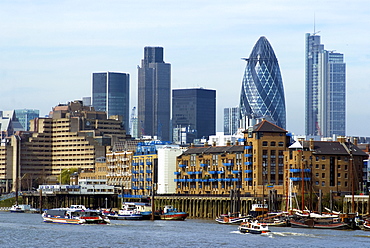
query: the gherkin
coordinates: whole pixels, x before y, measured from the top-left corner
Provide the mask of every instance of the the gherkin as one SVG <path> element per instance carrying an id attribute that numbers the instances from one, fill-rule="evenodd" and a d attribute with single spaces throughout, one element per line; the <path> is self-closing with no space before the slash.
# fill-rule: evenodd
<path id="1" fill-rule="evenodd" d="M 253 48 L 249 58 L 245 59 L 247 62 L 243 79 L 240 100 L 240 116 L 242 120 L 257 119 L 263 118 L 268 120 L 280 127 L 286 129 L 286 112 L 284 90 L 279 65 L 274 52 L 270 44 L 266 38 L 262 35 Z"/>

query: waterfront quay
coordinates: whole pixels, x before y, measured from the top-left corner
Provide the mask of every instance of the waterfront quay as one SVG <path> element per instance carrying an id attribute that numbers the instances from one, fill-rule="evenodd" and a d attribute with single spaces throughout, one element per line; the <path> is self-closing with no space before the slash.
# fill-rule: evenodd
<path id="1" fill-rule="evenodd" d="M 177 195 L 156 195 L 154 201 L 155 209 L 160 209 L 167 205 L 172 205 L 179 210 L 187 212 L 190 218 L 215 218 L 221 214 L 232 212 L 236 208 L 240 209 L 240 213 L 247 214 L 255 200 L 253 197 L 241 197 L 238 201 L 241 206 L 231 205 L 230 196 L 226 195 L 222 196 L 182 195 L 175 194 Z M 28 204 L 36 208 L 44 209 L 48 208 L 67 207 L 71 205 L 84 205 L 89 208 L 96 209 L 100 208 L 117 209 L 121 208 L 121 201 L 134 202 L 145 201 L 150 202 L 150 197 L 137 197 L 125 194 L 123 200 L 120 194 L 70 194 L 63 192 L 56 192 L 47 194 L 36 192 L 23 192 L 21 196 L 24 204 Z"/>

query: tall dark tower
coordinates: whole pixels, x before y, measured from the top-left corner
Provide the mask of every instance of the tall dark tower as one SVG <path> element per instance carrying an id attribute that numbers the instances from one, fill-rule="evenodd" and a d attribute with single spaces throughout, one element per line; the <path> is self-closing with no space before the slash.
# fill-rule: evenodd
<path id="1" fill-rule="evenodd" d="M 247 128 L 251 125 L 250 120 L 255 119 L 265 119 L 286 130 L 286 112 L 284 91 L 282 79 L 278 62 L 272 47 L 266 38 L 262 35 L 253 48 L 249 58 L 245 59 L 247 63 L 244 76 L 242 83 L 242 87 L 240 99 L 240 117 L 242 121 L 242 128 Z"/>
<path id="2" fill-rule="evenodd" d="M 138 136 L 156 136 L 161 140 L 165 141 L 170 140 L 170 112 L 171 90 L 171 66 L 169 63 L 165 63 L 163 59 L 163 47 L 144 47 L 144 59 L 142 59 L 141 64 L 138 68 Z"/>
<path id="3" fill-rule="evenodd" d="M 97 72 L 92 74 L 92 106 L 98 111 L 103 111 L 107 112 L 107 117 L 117 115 L 121 117 L 123 122 L 124 127 L 127 132 L 129 132 L 129 98 L 130 94 L 129 85 L 129 74 L 125 73 L 117 72 Z"/>

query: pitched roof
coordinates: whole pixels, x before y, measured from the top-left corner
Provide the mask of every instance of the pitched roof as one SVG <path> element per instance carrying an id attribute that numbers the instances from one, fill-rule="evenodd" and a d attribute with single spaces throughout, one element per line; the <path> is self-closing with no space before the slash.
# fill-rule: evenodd
<path id="1" fill-rule="evenodd" d="M 350 154 L 349 149 L 351 149 L 353 155 L 362 156 L 367 156 L 367 154 L 360 149 L 358 147 L 351 143 L 351 144 L 347 142 L 343 143 L 341 143 L 337 141 L 314 141 L 314 146 L 313 151 L 314 149 L 315 154 L 330 155 L 348 155 Z M 303 141 L 303 147 L 308 149 L 310 145 L 310 141 Z"/>
<path id="2" fill-rule="evenodd" d="M 235 145 L 231 146 L 219 146 L 201 147 L 193 147 L 188 149 L 183 153 L 184 155 L 195 154 L 207 154 L 218 153 L 222 153 L 231 152 L 229 153 L 238 152 L 243 152 L 244 150 L 244 146 L 238 145 Z"/>
<path id="3" fill-rule="evenodd" d="M 282 132 L 286 133 L 288 132 L 284 129 L 266 120 L 263 120 L 263 121 L 255 125 L 254 124 L 253 130 L 256 132 Z"/>

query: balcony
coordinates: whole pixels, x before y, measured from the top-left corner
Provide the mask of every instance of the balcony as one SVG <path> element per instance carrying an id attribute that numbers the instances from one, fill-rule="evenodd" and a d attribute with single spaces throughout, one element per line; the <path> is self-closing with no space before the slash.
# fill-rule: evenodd
<path id="1" fill-rule="evenodd" d="M 179 164 L 178 166 L 181 168 L 185 168 L 186 166 L 186 164 Z"/>
<path id="2" fill-rule="evenodd" d="M 151 180 L 152 182 L 152 178 L 146 178 L 146 181 L 150 182 Z"/>
<path id="3" fill-rule="evenodd" d="M 236 182 L 240 180 L 237 178 L 234 178 L 230 179 L 234 182 Z"/>
<path id="4" fill-rule="evenodd" d="M 252 146 L 245 146 L 244 149 L 249 150 L 247 149 L 252 149 Z"/>
<path id="5" fill-rule="evenodd" d="M 190 175 L 196 174 L 192 171 L 188 171 L 187 174 Z"/>
<path id="6" fill-rule="evenodd" d="M 223 163 L 224 166 L 233 166 L 235 164 L 233 163 Z"/>
<path id="7" fill-rule="evenodd" d="M 217 174 L 217 171 L 209 171 L 209 174 Z"/>
<path id="8" fill-rule="evenodd" d="M 174 175 L 181 175 L 181 172 L 174 172 Z"/>
<path id="9" fill-rule="evenodd" d="M 252 181 L 252 178 L 244 178 L 244 181 Z"/>
<path id="10" fill-rule="evenodd" d="M 133 165 L 131 166 L 138 166 L 139 164 L 135 162 L 131 164 Z"/>
<path id="11" fill-rule="evenodd" d="M 290 172 L 293 173 L 297 173 L 302 172 L 302 170 L 300 169 L 290 169 Z M 311 172 L 311 169 L 304 169 L 303 168 L 303 172 L 307 172 L 307 173 Z"/>
<path id="12" fill-rule="evenodd" d="M 233 174 L 237 174 L 242 172 L 238 170 L 237 170 L 233 170 L 231 171 Z"/>
<path id="13" fill-rule="evenodd" d="M 300 177 L 291 177 L 290 180 L 295 181 L 302 181 L 302 178 Z M 304 181 L 309 181 L 312 179 L 308 178 L 304 178 Z"/>
<path id="14" fill-rule="evenodd" d="M 146 161 L 146 165 L 152 165 L 152 162 L 148 161 L 147 163 Z"/>
<path id="15" fill-rule="evenodd" d="M 202 163 L 201 162 L 200 167 L 206 167 L 210 165 L 206 164 Z"/>
<path id="16" fill-rule="evenodd" d="M 147 174 L 152 173 L 152 170 L 148 170 L 150 169 L 146 170 L 146 173 L 149 173 Z"/>
<path id="17" fill-rule="evenodd" d="M 195 171 L 194 174 L 198 174 L 198 175 L 203 173 L 201 172 L 203 171 Z"/>
<path id="18" fill-rule="evenodd" d="M 248 173 L 252 173 L 252 170 L 246 170 L 243 172 Z"/>
<path id="19" fill-rule="evenodd" d="M 244 154 L 244 157 L 252 157 L 252 154 Z"/>
<path id="20" fill-rule="evenodd" d="M 245 165 L 252 165 L 252 162 L 244 162 Z"/>

